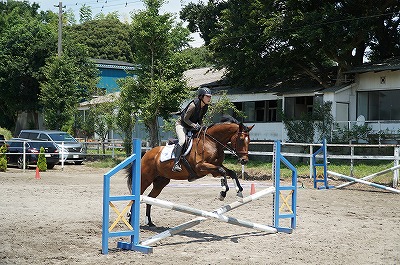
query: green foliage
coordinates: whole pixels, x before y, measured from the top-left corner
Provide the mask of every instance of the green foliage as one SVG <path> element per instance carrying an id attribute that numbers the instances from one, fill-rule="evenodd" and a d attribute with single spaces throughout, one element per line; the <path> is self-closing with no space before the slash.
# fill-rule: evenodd
<path id="1" fill-rule="evenodd" d="M 237 0 L 219 1 L 212 0 L 196 4 L 190 3 L 181 11 L 181 19 L 189 23 L 189 27 L 192 32 L 200 31 L 203 38 L 214 54 L 217 68 L 224 68 L 228 69 L 228 75 L 235 83 L 244 85 L 248 87 L 261 86 L 267 82 L 266 77 L 281 76 L 285 74 L 292 76 L 297 73 L 305 73 L 325 87 L 343 82 L 343 72 L 354 66 L 361 65 L 365 56 L 378 60 L 400 55 L 400 41 L 398 27 L 399 21 L 398 14 L 399 6 L 398 2 L 390 0 L 383 1 L 377 6 L 375 1 L 326 1 L 312 0 L 308 1 L 288 0 L 281 1 Z M 332 73 L 331 68 L 336 65 L 336 73 Z M 367 47 L 373 50 L 368 52 Z"/>
<path id="2" fill-rule="evenodd" d="M 87 21 L 85 23 L 72 25 L 64 29 L 68 37 L 72 39 L 76 42 L 86 46 L 87 48 L 87 56 L 91 58 L 102 59 L 116 60 L 128 62 L 133 62 L 133 55 L 130 43 L 129 29 L 129 25 L 121 22 L 118 18 L 110 15 L 105 16 L 105 17 Z"/>
<path id="3" fill-rule="evenodd" d="M 138 107 L 135 94 L 135 90 L 131 89 L 132 87 L 136 87 L 135 84 L 138 81 L 132 77 L 128 77 L 124 80 L 119 81 L 121 90 L 119 99 L 117 103 L 118 107 L 117 120 L 117 126 L 123 134 L 124 148 L 127 155 L 131 155 L 132 151 L 132 133 L 136 122 L 138 118 L 139 105 Z"/>
<path id="4" fill-rule="evenodd" d="M 188 69 L 192 69 L 206 67 L 211 67 L 213 64 L 213 60 L 211 52 L 209 50 L 206 46 L 201 46 L 203 47 L 193 48 L 189 48 L 182 50 L 181 54 L 186 62 L 188 63 Z"/>
<path id="5" fill-rule="evenodd" d="M 146 9 L 137 13 L 132 16 L 131 31 L 133 48 L 135 51 L 135 63 L 140 66 L 137 70 L 137 79 L 127 78 L 121 83 L 120 106 L 120 112 L 118 115 L 119 127 L 126 129 L 134 127 L 129 122 L 136 120 L 135 116 L 139 113 L 149 133 L 151 146 L 159 145 L 159 131 L 158 116 L 168 120 L 172 113 L 178 109 L 181 102 L 186 96 L 187 86 L 183 79 L 183 73 L 186 69 L 186 63 L 178 53 L 186 46 L 189 39 L 189 31 L 184 29 L 181 24 L 174 24 L 173 16 L 169 13 L 159 14 L 159 10 L 163 3 L 163 0 L 145 0 Z"/>
<path id="6" fill-rule="evenodd" d="M 6 145 L 2 145 L 1 147 L 0 145 L 0 170 L 1 172 L 5 172 L 7 169 L 7 158 L 5 153 L 7 152 L 7 148 Z"/>
<path id="7" fill-rule="evenodd" d="M 319 136 L 318 137 L 318 143 L 323 139 L 331 139 L 330 134 L 333 123 L 333 117 L 331 113 L 331 108 L 332 102 L 324 102 L 322 105 L 318 104 L 314 104 L 313 113 L 305 113 L 301 115 L 300 119 L 291 119 L 286 116 L 281 112 L 280 114 L 286 130 L 289 142 L 313 143 L 315 135 Z"/>
<path id="8" fill-rule="evenodd" d="M 38 111 L 40 107 L 38 98 L 40 78 L 40 69 L 45 63 L 46 58 L 56 51 L 57 45 L 57 16 L 53 13 L 46 13 L 38 14 L 38 5 L 34 3 L 31 7 L 27 1 L 9 1 L 5 3 L 0 2 L 0 100 L 1 104 L 0 113 L 0 126 L 12 129 L 15 123 L 18 114 L 24 111 L 33 112 Z"/>
<path id="9" fill-rule="evenodd" d="M 213 122 L 219 122 L 220 118 L 224 115 L 227 114 L 232 115 L 236 117 L 244 117 L 244 113 L 238 110 L 235 105 L 231 102 L 227 95 L 227 91 L 223 91 L 219 96 L 217 100 L 213 99 L 213 101 L 209 108 L 206 116 L 204 120 L 205 125 L 206 124 L 210 124 Z"/>
<path id="10" fill-rule="evenodd" d="M 44 152 L 45 152 L 43 147 L 40 147 L 40 151 L 38 157 L 37 163 L 37 167 L 38 167 L 41 172 L 42 170 L 42 172 L 47 170 L 47 162 Z"/>
<path id="11" fill-rule="evenodd" d="M 0 134 L 3 135 L 6 140 L 8 140 L 12 138 L 12 134 L 11 131 L 10 131 L 7 129 L 0 127 Z"/>
<path id="12" fill-rule="evenodd" d="M 92 11 L 90 6 L 86 6 L 86 4 L 82 5 L 82 6 L 79 11 L 80 15 L 80 19 L 79 20 L 81 24 L 88 22 L 92 20 Z"/>
<path id="13" fill-rule="evenodd" d="M 317 142 L 321 142 L 324 139 L 330 139 L 331 137 L 332 125 L 333 127 L 334 120 L 333 116 L 331 112 L 332 104 L 332 102 L 328 101 L 321 105 L 322 104 L 314 104 L 313 113 L 314 127 L 317 134 L 319 136 Z"/>
<path id="14" fill-rule="evenodd" d="M 114 111 L 116 104 L 115 100 L 112 95 L 109 94 L 108 101 L 95 105 L 91 107 L 88 116 L 92 117 L 88 119 L 93 119 L 93 124 L 94 132 L 99 136 L 101 143 L 104 143 L 108 135 L 108 132 L 116 127 L 116 115 Z M 102 145 L 103 149 L 103 154 L 105 154 L 105 147 L 106 146 Z"/>
<path id="15" fill-rule="evenodd" d="M 71 46 L 67 46 L 64 53 L 61 57 L 51 57 L 46 63 L 42 70 L 45 79 L 41 84 L 40 101 L 43 107 L 43 112 L 44 118 L 47 128 L 58 130 L 70 120 L 72 119 L 76 110 L 78 103 L 93 93 L 96 89 L 97 77 L 98 72 L 95 66 L 88 58 L 84 56 L 86 50 L 82 46 L 71 44 Z"/>
<path id="16" fill-rule="evenodd" d="M 294 120 L 288 119 L 285 117 L 283 117 L 283 120 L 285 128 L 286 129 L 289 142 L 310 143 L 314 142 L 314 120 L 312 119 L 312 115 L 308 114 L 303 114 L 299 120 Z"/>
<path id="17" fill-rule="evenodd" d="M 337 131 L 334 131 L 333 138 L 332 142 L 339 143 L 359 142 L 360 140 L 367 141 L 369 140 L 369 135 L 372 130 L 372 128 L 367 124 L 359 125 L 355 124 L 350 129 L 346 127 L 347 128 L 343 128 L 339 126 L 337 126 Z"/>

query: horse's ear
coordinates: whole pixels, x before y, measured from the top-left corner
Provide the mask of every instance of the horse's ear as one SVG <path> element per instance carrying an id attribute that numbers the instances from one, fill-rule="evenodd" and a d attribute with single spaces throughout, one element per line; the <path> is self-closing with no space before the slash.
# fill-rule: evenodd
<path id="1" fill-rule="evenodd" d="M 255 124 L 251 126 L 248 126 L 247 129 L 248 132 L 252 130 L 255 125 Z"/>

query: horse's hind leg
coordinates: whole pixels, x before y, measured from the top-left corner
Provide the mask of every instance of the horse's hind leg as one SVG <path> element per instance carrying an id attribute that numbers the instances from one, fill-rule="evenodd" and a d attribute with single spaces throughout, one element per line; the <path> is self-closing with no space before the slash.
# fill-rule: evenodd
<path id="1" fill-rule="evenodd" d="M 171 179 L 159 176 L 154 179 L 152 189 L 148 195 L 149 197 L 156 198 L 161 192 L 164 187 L 169 184 L 170 180 Z M 150 226 L 155 226 L 151 219 L 151 204 L 146 204 L 146 223 Z"/>

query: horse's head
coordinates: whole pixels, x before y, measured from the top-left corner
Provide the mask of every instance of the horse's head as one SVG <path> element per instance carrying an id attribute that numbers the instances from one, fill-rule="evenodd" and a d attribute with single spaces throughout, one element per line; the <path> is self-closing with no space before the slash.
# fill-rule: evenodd
<path id="1" fill-rule="evenodd" d="M 255 125 L 253 125 L 249 127 L 241 123 L 238 123 L 239 127 L 237 133 L 232 136 L 230 140 L 233 148 L 236 152 L 238 156 L 238 162 L 239 162 L 243 165 L 245 165 L 248 161 L 249 160 L 248 155 L 248 147 L 250 142 L 250 138 L 249 133 L 254 126 Z"/>

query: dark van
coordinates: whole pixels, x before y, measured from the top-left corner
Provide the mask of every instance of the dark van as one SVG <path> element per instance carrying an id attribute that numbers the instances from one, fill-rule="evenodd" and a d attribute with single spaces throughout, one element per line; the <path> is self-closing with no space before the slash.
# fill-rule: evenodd
<path id="1" fill-rule="evenodd" d="M 82 164 L 84 158 L 83 147 L 81 143 L 79 142 L 67 132 L 50 130 L 21 130 L 19 136 L 21 138 L 25 138 L 35 140 L 48 141 L 52 141 L 58 146 L 60 154 L 60 161 L 63 160 L 69 162 L 73 162 L 76 164 Z M 63 152 L 62 147 L 65 147 Z"/>

